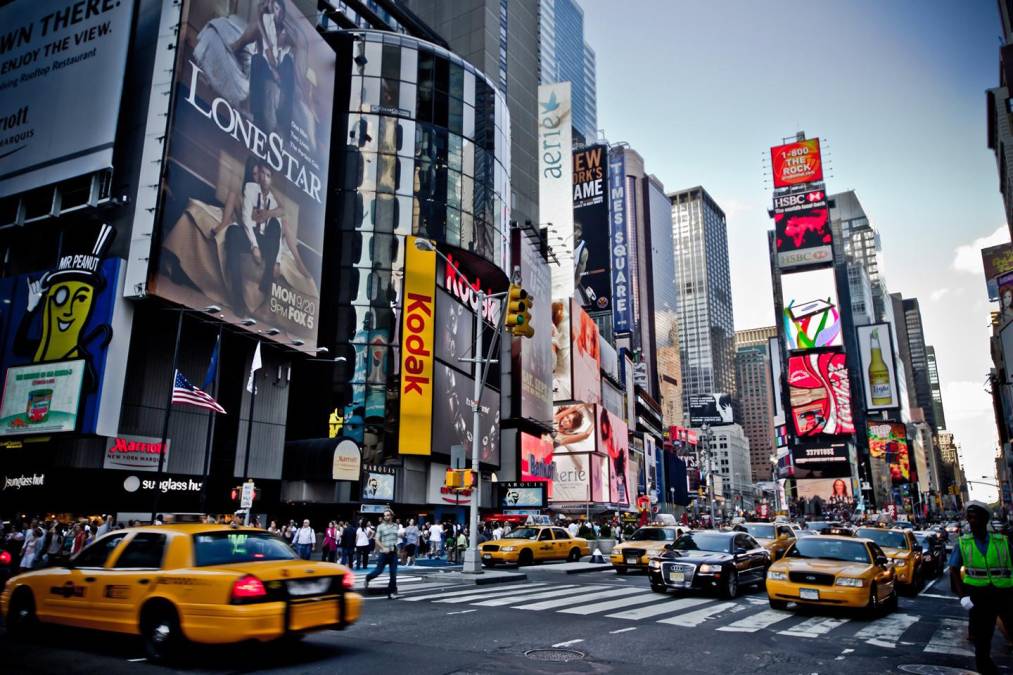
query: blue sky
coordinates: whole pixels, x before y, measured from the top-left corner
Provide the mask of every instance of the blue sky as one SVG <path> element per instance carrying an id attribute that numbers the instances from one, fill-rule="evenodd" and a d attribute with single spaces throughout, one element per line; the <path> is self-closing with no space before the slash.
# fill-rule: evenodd
<path id="1" fill-rule="evenodd" d="M 994 157 L 986 147 L 985 90 L 998 82 L 999 19 L 995 0 L 924 0 L 789 2 L 655 0 L 619 3 L 606 0 L 580 0 L 585 11 L 585 37 L 597 53 L 598 123 L 610 142 L 627 141 L 644 156 L 646 168 L 672 190 L 703 184 L 727 213 L 736 328 L 774 324 L 765 236 L 770 195 L 768 148 L 799 129 L 825 140 L 828 192 L 854 189 L 882 240 L 882 267 L 889 291 L 920 299 L 927 341 L 936 346 L 948 426 L 961 446 L 968 480 L 994 474 L 995 425 L 984 383 L 990 364 L 987 302 L 978 248 L 1007 240 Z M 978 485 L 978 496 L 995 494 Z"/>

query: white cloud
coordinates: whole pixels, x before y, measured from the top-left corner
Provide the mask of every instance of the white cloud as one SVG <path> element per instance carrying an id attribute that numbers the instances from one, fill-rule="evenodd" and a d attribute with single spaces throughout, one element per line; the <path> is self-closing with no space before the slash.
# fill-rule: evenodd
<path id="1" fill-rule="evenodd" d="M 968 244 L 961 245 L 956 248 L 952 267 L 956 270 L 980 276 L 984 274 L 981 256 L 981 249 L 1010 241 L 1009 231 L 1006 225 L 1001 225 L 992 234 L 976 239 Z"/>
<path id="2" fill-rule="evenodd" d="M 930 297 L 931 301 L 938 301 L 948 294 L 952 289 L 944 287 L 935 290 L 931 292 Z"/>

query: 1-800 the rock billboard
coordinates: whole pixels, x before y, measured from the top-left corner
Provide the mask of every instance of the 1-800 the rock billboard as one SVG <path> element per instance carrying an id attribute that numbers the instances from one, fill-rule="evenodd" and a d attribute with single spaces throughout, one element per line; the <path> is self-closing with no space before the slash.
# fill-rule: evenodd
<path id="1" fill-rule="evenodd" d="M 184 6 L 180 31 L 161 223 L 161 248 L 149 282 L 149 292 L 190 307 L 222 306 L 225 321 L 256 320 L 255 330 L 279 329 L 274 339 L 311 349 L 315 346 L 319 313 L 321 264 L 336 55 L 289 0 L 237 0 L 229 13 L 217 4 L 191 1 Z"/>

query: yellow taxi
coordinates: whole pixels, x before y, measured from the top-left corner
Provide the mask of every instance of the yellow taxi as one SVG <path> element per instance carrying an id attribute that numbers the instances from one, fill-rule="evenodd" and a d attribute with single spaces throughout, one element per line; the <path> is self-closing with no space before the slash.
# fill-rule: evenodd
<path id="1" fill-rule="evenodd" d="M 683 534 L 686 528 L 670 526 L 651 525 L 638 528 L 622 543 L 616 545 L 610 555 L 610 561 L 617 574 L 622 575 L 633 569 L 638 569 L 647 571 L 650 560 L 664 552 L 666 544 L 672 543 Z"/>
<path id="2" fill-rule="evenodd" d="M 480 551 L 483 565 L 490 567 L 500 564 L 530 565 L 536 562 L 559 560 L 579 561 L 581 557 L 590 555 L 589 546 L 586 539 L 571 536 L 564 528 L 553 526 L 523 526 L 514 530 L 502 538 L 481 544 Z"/>
<path id="3" fill-rule="evenodd" d="M 867 538 L 878 544 L 893 562 L 898 584 L 907 592 L 913 592 L 921 582 L 922 547 L 917 542 L 912 530 L 906 529 L 891 529 L 864 527 L 857 530 L 857 536 Z"/>
<path id="4" fill-rule="evenodd" d="M 740 525 L 769 552 L 773 561 L 779 560 L 797 537 L 791 527 L 784 523 L 751 522 L 747 522 Z"/>
<path id="5" fill-rule="evenodd" d="M 796 539 L 781 559 L 770 566 L 765 580 L 770 607 L 784 610 L 790 601 L 802 605 L 818 605 L 893 610 L 898 605 L 893 566 L 882 549 L 872 540 L 856 537 L 822 535 Z"/>
<path id="6" fill-rule="evenodd" d="M 203 643 L 228 643 L 250 640 L 266 641 L 324 629 L 342 629 L 359 618 L 363 597 L 351 591 L 354 576 L 345 566 L 300 559 L 286 542 L 262 530 L 215 525 L 187 524 L 134 528 L 108 533 L 80 552 L 65 566 L 36 570 L 11 578 L 0 597 L 0 610 L 10 632 L 24 632 L 42 622 L 141 635 L 150 658 L 159 659 L 178 653 L 187 641 Z"/>

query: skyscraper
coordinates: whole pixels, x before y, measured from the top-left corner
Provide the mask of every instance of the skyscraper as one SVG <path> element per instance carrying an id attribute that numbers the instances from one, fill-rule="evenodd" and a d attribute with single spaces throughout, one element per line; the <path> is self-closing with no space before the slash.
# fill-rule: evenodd
<path id="1" fill-rule="evenodd" d="M 879 254 L 881 247 L 879 234 L 870 224 L 868 218 L 854 190 L 828 196 L 831 203 L 831 223 L 837 254 L 843 253 L 849 262 L 858 262 L 865 270 L 872 296 L 873 307 L 865 307 L 864 316 L 872 317 L 870 323 L 884 320 L 886 287 L 882 274 Z M 853 279 L 849 273 L 849 284 L 852 288 L 861 287 L 863 280 Z M 853 302 L 863 303 L 864 293 L 862 298 L 854 298 Z M 856 324 L 860 317 L 856 316 Z"/>
<path id="2" fill-rule="evenodd" d="M 929 373 L 928 345 L 926 345 L 918 298 L 907 298 L 903 300 L 904 316 L 912 367 L 914 375 L 915 397 L 918 406 L 922 408 L 926 422 L 937 432 L 944 428 L 941 420 L 937 419 Z M 938 408 L 941 409 L 941 395 Z"/>
<path id="3" fill-rule="evenodd" d="M 736 392 L 734 359 L 735 341 L 727 237 L 726 215 L 704 188 L 697 187 L 667 194 L 672 206 L 673 234 L 676 263 L 676 285 L 678 294 L 679 338 L 683 378 L 683 406 L 687 411 L 689 396 L 718 392 L 731 394 L 734 400 Z"/>
<path id="4" fill-rule="evenodd" d="M 651 348 L 655 356 L 656 378 L 658 382 L 664 426 L 683 426 L 682 373 L 679 349 L 678 300 L 671 206 L 662 184 L 655 176 L 651 175 L 645 179 L 648 221 L 646 231 L 649 237 L 649 255 L 646 262 L 650 270 L 651 288 L 647 296 L 654 323 L 654 343 Z"/>
<path id="5" fill-rule="evenodd" d="M 771 380 L 770 357 L 768 351 L 768 340 L 777 336 L 777 326 L 759 328 L 736 331 L 736 377 L 740 418 L 745 434 L 749 439 L 751 471 L 754 481 L 770 479 L 771 474 L 770 456 L 774 453 L 774 423 L 773 388 Z"/>
<path id="6" fill-rule="evenodd" d="M 995 155 L 999 186 L 1002 197 L 1008 227 L 1013 235 L 1013 175 L 1010 170 L 1013 165 L 1013 131 L 1009 119 L 1009 102 L 1013 76 L 1013 8 L 1009 2 L 1003 1 L 998 3 L 1002 30 L 998 86 L 986 91 L 987 134 L 987 146 Z"/>
<path id="7" fill-rule="evenodd" d="M 527 220 L 538 223 L 537 93 L 539 80 L 539 6 L 534 3 L 499 0 L 456 0 L 449 2 L 438 0 L 401 0 L 401 4 L 447 39 L 452 50 L 493 79 L 506 98 L 511 120 L 511 219 L 520 222 Z M 578 64 L 583 63 L 583 52 L 578 55 Z"/>
<path id="8" fill-rule="evenodd" d="M 929 345 L 926 347 L 927 365 L 929 387 L 932 399 L 933 416 L 940 429 L 945 429 L 946 425 L 942 399 L 940 382 L 934 346 Z"/>
<path id="9" fill-rule="evenodd" d="M 597 135 L 596 102 L 596 68 L 595 53 L 584 40 L 584 13 L 575 0 L 540 0 L 539 32 L 540 82 L 544 84 L 569 81 L 572 86 L 572 125 L 587 143 L 593 142 Z"/>

